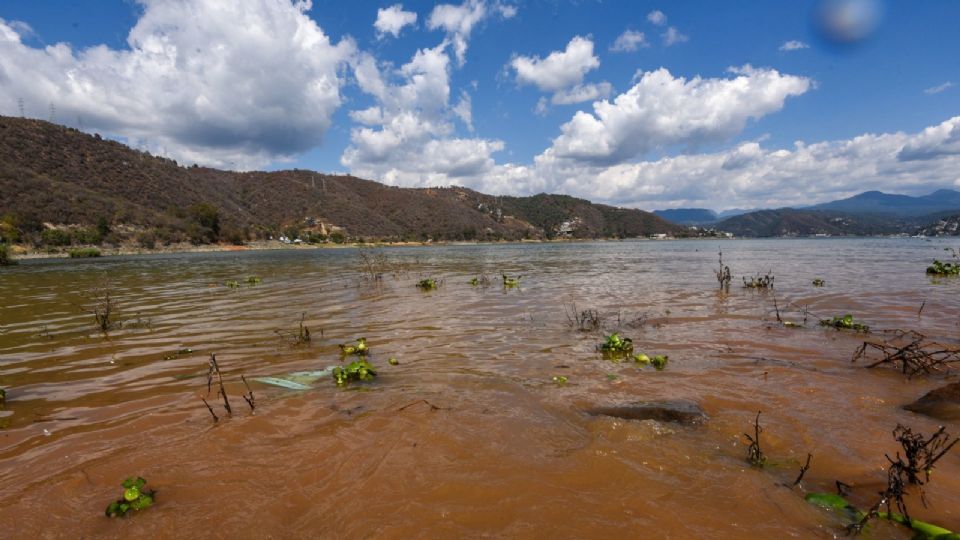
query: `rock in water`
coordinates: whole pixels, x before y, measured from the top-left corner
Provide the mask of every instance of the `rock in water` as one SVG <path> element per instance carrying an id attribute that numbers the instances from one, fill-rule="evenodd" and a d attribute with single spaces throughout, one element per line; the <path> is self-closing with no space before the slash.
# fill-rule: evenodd
<path id="1" fill-rule="evenodd" d="M 929 416 L 941 420 L 955 420 L 960 419 L 960 382 L 956 382 L 934 390 L 929 392 L 916 401 L 903 407 L 904 409 Z"/>
<path id="2" fill-rule="evenodd" d="M 620 405 L 591 407 L 585 410 L 588 414 L 596 416 L 601 415 L 631 420 L 654 420 L 662 422 L 672 422 L 687 425 L 693 425 L 705 422 L 708 418 L 699 404 L 691 400 L 680 399 L 675 400 L 644 402 L 637 402 Z"/>

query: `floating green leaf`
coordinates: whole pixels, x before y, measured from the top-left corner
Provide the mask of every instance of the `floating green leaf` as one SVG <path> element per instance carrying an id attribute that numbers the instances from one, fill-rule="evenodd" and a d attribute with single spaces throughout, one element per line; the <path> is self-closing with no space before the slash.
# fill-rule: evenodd
<path id="1" fill-rule="evenodd" d="M 515 288 L 519 287 L 522 276 L 517 276 L 516 278 L 512 278 L 505 274 L 502 274 L 503 284 L 504 288 Z"/>
<path id="2" fill-rule="evenodd" d="M 352 381 L 371 381 L 377 376 L 376 371 L 372 365 L 364 359 L 358 359 L 345 366 L 337 366 L 332 371 L 333 378 L 338 386 L 343 386 Z"/>
<path id="3" fill-rule="evenodd" d="M 668 355 L 655 355 L 652 359 L 652 365 L 659 371 L 665 368 L 668 361 Z"/>
<path id="4" fill-rule="evenodd" d="M 433 278 L 427 278 L 419 281 L 416 285 L 419 288 L 424 291 L 437 289 L 439 285 L 438 279 Z"/>
<path id="5" fill-rule="evenodd" d="M 357 338 L 355 344 L 341 344 L 339 346 L 343 355 L 358 355 L 362 356 L 367 354 L 368 349 L 365 338 L 361 337 L 362 338 Z"/>
<path id="6" fill-rule="evenodd" d="M 822 326 L 832 327 L 836 329 L 842 329 L 853 330 L 857 332 L 869 332 L 869 326 L 854 321 L 853 315 L 847 314 L 842 317 L 836 316 L 828 320 L 821 320 L 819 324 Z"/>
<path id="7" fill-rule="evenodd" d="M 816 287 L 821 287 L 825 285 L 825 281 L 820 278 L 816 278 L 812 281 L 812 285 Z"/>
<path id="8" fill-rule="evenodd" d="M 903 515 L 896 513 L 881 512 L 876 515 L 882 519 L 886 519 L 909 527 L 919 534 L 921 539 L 952 540 L 960 540 L 960 535 L 942 527 L 914 519 L 908 521 Z M 829 493 L 810 493 L 805 496 L 805 500 L 810 503 L 827 509 L 845 513 L 855 523 L 860 521 L 865 517 L 865 513 L 857 509 L 840 495 Z"/>
<path id="9" fill-rule="evenodd" d="M 552 377 L 552 382 L 553 382 L 559 386 L 563 386 L 568 382 L 568 378 L 566 376 L 558 375 Z"/>
<path id="10" fill-rule="evenodd" d="M 605 337 L 605 342 L 599 347 L 602 352 L 607 353 L 612 353 L 627 354 L 633 351 L 633 344 L 631 338 L 623 338 L 617 332 Z"/>
<path id="11" fill-rule="evenodd" d="M 948 262 L 942 262 L 935 259 L 932 265 L 926 269 L 926 273 L 932 275 L 960 275 L 960 264 Z"/>
<path id="12" fill-rule="evenodd" d="M 155 496 L 155 490 L 143 491 L 147 481 L 141 477 L 130 477 L 123 481 L 121 485 L 124 489 L 122 498 L 109 504 L 105 512 L 107 517 L 124 517 L 131 510 L 139 511 L 152 506 Z"/>
<path id="13" fill-rule="evenodd" d="M 395 366 L 399 365 L 400 362 L 394 357 L 390 357 L 388 360 L 388 362 L 391 366 Z"/>

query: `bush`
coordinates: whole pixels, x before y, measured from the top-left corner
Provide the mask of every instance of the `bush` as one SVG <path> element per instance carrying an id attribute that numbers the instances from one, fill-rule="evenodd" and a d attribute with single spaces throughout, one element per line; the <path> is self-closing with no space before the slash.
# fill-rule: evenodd
<path id="1" fill-rule="evenodd" d="M 44 245 L 49 246 L 66 246 L 71 244 L 71 236 L 69 232 L 61 229 L 44 229 L 41 234 L 41 240 Z"/>
<path id="2" fill-rule="evenodd" d="M 74 230 L 72 233 L 73 242 L 77 244 L 84 244 L 95 245 L 100 243 L 103 237 L 98 229 L 88 228 Z"/>
<path id="3" fill-rule="evenodd" d="M 16 264 L 16 262 L 10 254 L 10 250 L 7 244 L 0 243 L 0 266 L 4 266 Z"/>
<path id="4" fill-rule="evenodd" d="M 157 239 L 154 231 L 142 231 L 137 236 L 137 241 L 140 246 L 147 249 L 155 249 Z"/>
<path id="5" fill-rule="evenodd" d="M 100 257 L 101 253 L 99 249 L 95 248 L 77 248 L 69 250 L 69 258 L 87 258 Z"/>
<path id="6" fill-rule="evenodd" d="M 346 239 L 345 235 L 339 231 L 333 231 L 329 236 L 330 240 L 335 243 L 340 244 L 344 243 Z"/>

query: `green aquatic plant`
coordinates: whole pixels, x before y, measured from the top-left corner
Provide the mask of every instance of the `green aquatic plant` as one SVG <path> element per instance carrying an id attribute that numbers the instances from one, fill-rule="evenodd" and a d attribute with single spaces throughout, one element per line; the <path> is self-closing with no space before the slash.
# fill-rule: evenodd
<path id="1" fill-rule="evenodd" d="M 812 285 L 815 287 L 822 287 L 825 285 L 825 281 L 820 278 L 816 278 L 812 281 Z"/>
<path id="2" fill-rule="evenodd" d="M 651 365 L 659 371 L 665 369 L 668 361 L 668 355 L 654 355 L 652 358 L 644 353 L 640 353 L 633 356 L 634 361 L 639 364 L 647 365 Z"/>
<path id="3" fill-rule="evenodd" d="M 439 281 L 434 278 L 427 278 L 421 280 L 417 282 L 416 287 L 422 290 L 426 291 L 433 290 L 437 289 L 439 285 Z"/>
<path id="4" fill-rule="evenodd" d="M 0 407 L 1 409 L 4 405 L 5 407 L 5 402 L 6 394 L 5 389 L 1 388 L 0 388 Z"/>
<path id="5" fill-rule="evenodd" d="M 101 256 L 101 252 L 98 248 L 89 247 L 87 248 L 77 248 L 69 250 L 68 254 L 70 258 L 93 258 Z"/>
<path id="6" fill-rule="evenodd" d="M 470 279 L 468 283 L 473 286 L 489 287 L 492 281 L 486 275 L 480 274 Z"/>
<path id="7" fill-rule="evenodd" d="M 400 364 L 400 363 L 398 359 L 394 357 L 390 357 L 388 360 L 388 363 L 392 366 L 396 366 Z"/>
<path id="8" fill-rule="evenodd" d="M 262 283 L 262 278 L 261 278 L 257 276 L 248 276 L 246 279 L 246 283 L 251 286 L 253 286 L 258 285 Z"/>
<path id="9" fill-rule="evenodd" d="M 822 326 L 831 327 L 840 330 L 852 330 L 856 332 L 869 332 L 869 326 L 854 321 L 853 315 L 847 314 L 841 317 L 836 316 L 828 320 L 820 320 L 819 324 Z"/>
<path id="10" fill-rule="evenodd" d="M 632 352 L 633 348 L 633 344 L 631 339 L 622 337 L 616 331 L 612 334 L 605 337 L 605 342 L 599 346 L 600 351 L 606 353 L 626 354 Z"/>
<path id="11" fill-rule="evenodd" d="M 130 510 L 137 511 L 143 510 L 153 505 L 155 498 L 156 490 L 144 490 L 147 481 L 141 477 L 129 477 L 121 484 L 124 490 L 121 498 L 111 503 L 108 506 L 105 512 L 107 517 L 123 517 L 127 515 Z"/>
<path id="12" fill-rule="evenodd" d="M 224 286 L 225 286 L 229 288 L 239 288 L 240 286 L 240 282 L 236 280 L 229 280 L 224 282 Z"/>
<path id="13" fill-rule="evenodd" d="M 377 374 L 373 366 L 365 359 L 358 359 L 345 366 L 337 366 L 332 370 L 332 374 L 337 386 L 343 386 L 352 381 L 370 381 L 374 379 Z"/>
<path id="14" fill-rule="evenodd" d="M 551 380 L 554 383 L 558 386 L 565 386 L 568 381 L 568 377 L 561 375 L 556 375 L 558 376 L 553 376 Z"/>
<path id="15" fill-rule="evenodd" d="M 936 259 L 935 258 L 932 265 L 926 269 L 926 273 L 930 275 L 960 275 L 960 263 L 942 262 Z"/>
<path id="16" fill-rule="evenodd" d="M 340 344 L 341 354 L 344 355 L 357 355 L 362 356 L 366 355 L 369 349 L 366 343 L 366 339 L 362 337 L 356 339 L 355 344 Z"/>
<path id="17" fill-rule="evenodd" d="M 512 278 L 507 275 L 502 273 L 503 286 L 506 288 L 519 288 L 521 280 L 523 276 L 522 275 Z"/>

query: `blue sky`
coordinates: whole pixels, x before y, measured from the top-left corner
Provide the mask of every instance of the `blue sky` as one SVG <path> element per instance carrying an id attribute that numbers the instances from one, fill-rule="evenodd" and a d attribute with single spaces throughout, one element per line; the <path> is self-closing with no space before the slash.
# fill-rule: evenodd
<path id="1" fill-rule="evenodd" d="M 353 174 L 400 186 L 461 185 L 486 192 L 523 195 L 546 191 L 572 194 L 600 202 L 648 209 L 689 206 L 719 209 L 810 204 L 873 189 L 913 194 L 960 186 L 960 1 L 891 2 L 847 0 L 804 2 L 698 2 L 466 0 L 462 3 L 259 0 L 107 0 L 87 2 L 61 0 L 9 0 L 0 5 L 0 114 L 31 116 L 96 131 L 178 161 L 238 169 L 295 167 Z"/>

